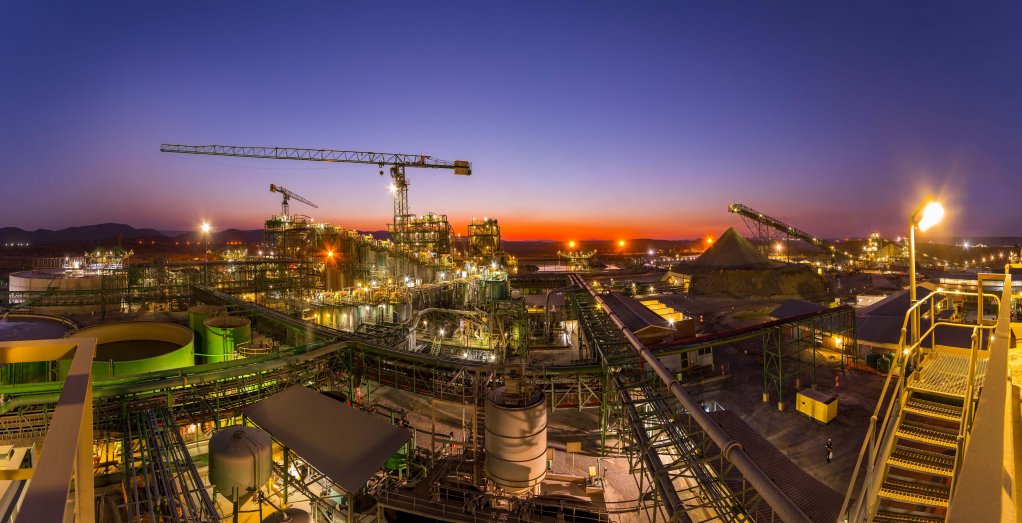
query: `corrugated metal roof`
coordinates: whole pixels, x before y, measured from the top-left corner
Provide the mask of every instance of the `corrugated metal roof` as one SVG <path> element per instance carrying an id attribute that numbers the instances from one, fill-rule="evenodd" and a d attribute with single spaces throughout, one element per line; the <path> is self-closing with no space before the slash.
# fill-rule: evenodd
<path id="1" fill-rule="evenodd" d="M 809 313 L 825 310 L 827 307 L 802 300 L 793 299 L 784 302 L 770 313 L 770 316 L 779 319 L 785 319 Z"/>
<path id="2" fill-rule="evenodd" d="M 622 295 L 611 293 L 600 296 L 630 331 L 637 334 L 643 329 L 651 327 L 671 330 L 668 321 L 643 305 L 636 299 Z"/>
<path id="3" fill-rule="evenodd" d="M 348 492 L 359 491 L 376 472 L 412 435 L 409 430 L 395 426 L 380 418 L 371 416 L 303 386 L 294 386 L 246 408 L 243 413 L 280 442 Z"/>

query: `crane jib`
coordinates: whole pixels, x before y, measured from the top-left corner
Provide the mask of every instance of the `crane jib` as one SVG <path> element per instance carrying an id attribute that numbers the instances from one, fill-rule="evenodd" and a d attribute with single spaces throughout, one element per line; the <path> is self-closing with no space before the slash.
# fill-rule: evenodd
<path id="1" fill-rule="evenodd" d="M 381 166 L 386 165 L 409 167 L 452 169 L 456 175 L 471 175 L 471 163 L 463 160 L 449 161 L 436 159 L 428 155 L 371 152 L 319 149 L 280 147 L 162 144 L 160 150 L 163 152 L 255 158 L 370 164 Z"/>

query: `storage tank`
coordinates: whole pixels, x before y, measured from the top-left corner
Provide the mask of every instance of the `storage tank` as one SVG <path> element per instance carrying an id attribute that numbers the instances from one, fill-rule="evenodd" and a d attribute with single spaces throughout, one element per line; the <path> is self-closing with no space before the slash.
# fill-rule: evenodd
<path id="1" fill-rule="evenodd" d="M 112 322 L 87 327 L 68 333 L 67 338 L 84 337 L 93 337 L 97 339 L 96 355 L 93 365 L 93 380 L 194 366 L 193 332 L 188 328 L 174 323 L 147 321 L 132 322 Z M 60 379 L 66 378 L 71 360 L 59 360 L 57 364 Z"/>
<path id="2" fill-rule="evenodd" d="M 484 441 L 486 450 L 485 469 L 486 476 L 499 487 L 510 493 L 538 492 L 538 486 L 546 476 L 547 428 L 547 414 L 544 394 L 541 389 L 522 384 L 517 379 L 507 378 L 507 385 L 491 390 L 486 396 L 484 423 L 486 432 Z"/>
<path id="3" fill-rule="evenodd" d="M 262 520 L 262 523 L 312 523 L 312 519 L 309 513 L 301 509 L 293 507 L 290 507 L 271 514 Z"/>
<path id="4" fill-rule="evenodd" d="M 209 317 L 227 316 L 227 307 L 218 305 L 199 304 L 189 308 L 188 312 L 189 326 L 193 331 L 195 338 L 195 346 L 201 349 L 205 347 L 204 339 L 206 328 L 204 323 Z M 204 363 L 197 358 L 196 363 Z"/>
<path id="5" fill-rule="evenodd" d="M 66 333 L 77 326 L 72 321 L 57 317 L 37 314 L 9 314 L 0 317 L 0 341 L 16 341 L 63 338 Z M 0 384 L 7 385 L 44 382 L 52 380 L 51 370 L 52 362 L 47 361 L 4 364 L 0 366 Z"/>
<path id="6" fill-rule="evenodd" d="M 268 433 L 255 427 L 237 425 L 227 427 L 213 434 L 209 442 L 209 479 L 219 492 L 230 499 L 242 499 L 253 493 L 270 479 L 272 465 L 272 440 Z"/>
<path id="7" fill-rule="evenodd" d="M 58 291 L 110 291 L 108 300 L 102 304 L 36 305 L 32 307 L 34 311 L 50 314 L 78 314 L 92 312 L 112 312 L 120 310 L 121 304 L 120 298 L 121 290 L 127 287 L 127 277 L 123 274 L 105 274 L 59 268 L 44 268 L 12 273 L 8 276 L 11 303 L 15 304 L 32 298 L 24 297 L 17 293 L 21 291 L 31 292 Z"/>
<path id="8" fill-rule="evenodd" d="M 251 340 L 251 320 L 243 317 L 220 316 L 207 319 L 204 323 L 206 330 L 204 338 L 204 345 L 205 363 L 217 363 L 231 359 L 231 355 L 235 353 L 237 345 Z"/>

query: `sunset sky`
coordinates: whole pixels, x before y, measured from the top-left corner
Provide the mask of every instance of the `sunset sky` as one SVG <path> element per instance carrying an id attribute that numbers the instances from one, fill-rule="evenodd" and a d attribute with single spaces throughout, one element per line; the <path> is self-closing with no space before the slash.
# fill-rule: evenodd
<path id="1" fill-rule="evenodd" d="M 389 181 L 373 166 L 186 156 L 159 153 L 160 143 L 270 145 L 410 153 L 473 161 L 473 176 L 465 178 L 440 170 L 408 170 L 412 211 L 446 213 L 460 233 L 472 216 L 500 218 L 505 237 L 513 239 L 687 238 L 716 233 L 741 222 L 725 209 L 738 201 L 821 236 L 863 236 L 874 230 L 903 235 L 911 208 L 931 193 L 944 199 L 950 216 L 937 235 L 1022 235 L 1022 2 L 863 2 L 384 2 L 129 2 L 7 2 L 0 20 L 0 168 L 4 184 L 0 226 L 56 228 L 105 222 L 183 231 L 208 218 L 216 227 L 258 228 L 280 205 L 268 184 L 280 184 L 318 203 L 320 209 L 292 208 L 349 228 L 384 230 L 392 209 Z"/>

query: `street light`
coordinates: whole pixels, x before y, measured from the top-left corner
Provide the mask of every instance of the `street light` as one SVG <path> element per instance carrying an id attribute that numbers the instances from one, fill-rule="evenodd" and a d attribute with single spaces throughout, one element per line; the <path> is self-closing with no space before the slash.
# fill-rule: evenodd
<path id="1" fill-rule="evenodd" d="M 910 279 L 910 306 L 914 306 L 917 302 L 916 279 L 915 230 L 919 228 L 920 232 L 924 232 L 941 221 L 944 215 L 944 208 L 939 202 L 930 201 L 912 215 L 910 221 L 909 251 L 910 255 L 909 271 Z M 915 309 L 912 314 L 913 322 L 913 333 L 912 338 L 913 344 L 918 341 L 920 332 L 919 310 Z"/>
<path id="2" fill-rule="evenodd" d="M 205 238 L 205 252 L 204 257 L 208 262 L 209 242 L 210 231 L 211 229 L 209 222 L 204 222 L 201 226 L 201 230 Z"/>

